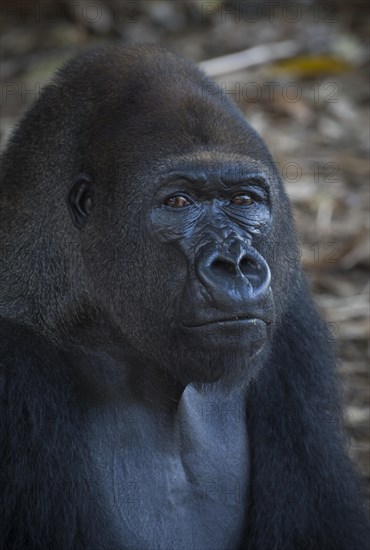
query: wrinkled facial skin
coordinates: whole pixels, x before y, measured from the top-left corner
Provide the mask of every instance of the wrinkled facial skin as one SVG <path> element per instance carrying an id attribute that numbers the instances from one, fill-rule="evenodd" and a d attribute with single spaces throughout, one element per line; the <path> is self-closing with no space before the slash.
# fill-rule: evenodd
<path id="1" fill-rule="evenodd" d="M 152 232 L 164 246 L 176 248 L 185 259 L 186 267 L 186 276 L 183 286 L 178 314 L 179 328 L 183 334 L 182 339 L 193 347 L 222 351 L 231 350 L 242 353 L 247 357 L 253 356 L 266 341 L 268 326 L 272 322 L 273 306 L 270 284 L 271 276 L 268 264 L 253 245 L 254 236 L 266 231 L 270 223 L 268 183 L 263 175 L 246 164 L 237 167 L 231 163 L 216 163 L 205 172 L 201 165 L 185 165 L 167 175 L 161 183 L 155 195 L 151 209 Z"/>

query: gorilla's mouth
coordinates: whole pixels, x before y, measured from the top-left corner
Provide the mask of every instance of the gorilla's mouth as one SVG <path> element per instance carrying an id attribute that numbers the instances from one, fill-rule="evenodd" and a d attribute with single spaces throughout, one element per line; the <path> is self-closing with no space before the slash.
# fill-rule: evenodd
<path id="1" fill-rule="evenodd" d="M 246 315 L 233 315 L 235 316 L 225 318 L 213 319 L 202 322 L 201 323 L 183 324 L 183 328 L 188 329 L 201 328 L 206 327 L 211 325 L 230 324 L 256 325 L 258 323 L 263 323 L 268 326 L 269 322 L 263 319 Z"/>

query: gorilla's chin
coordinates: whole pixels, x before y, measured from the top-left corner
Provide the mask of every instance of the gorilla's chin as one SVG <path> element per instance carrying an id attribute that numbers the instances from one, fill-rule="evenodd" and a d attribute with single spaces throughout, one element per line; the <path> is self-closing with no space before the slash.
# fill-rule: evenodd
<path id="1" fill-rule="evenodd" d="M 246 386 L 249 382 L 257 373 L 262 363 L 267 352 L 267 339 L 251 340 L 248 347 L 245 341 L 238 346 L 218 346 L 218 349 L 213 346 L 201 346 L 197 347 L 194 341 L 191 348 L 182 347 L 176 358 L 173 358 L 172 371 L 173 373 L 173 364 L 176 364 L 176 377 L 182 384 L 186 385 L 190 383 L 203 383 L 207 384 L 221 382 L 224 390 L 227 391 L 237 386 Z"/>
<path id="2" fill-rule="evenodd" d="M 188 346 L 194 348 L 198 348 L 206 350 L 216 350 L 219 352 L 234 350 L 242 354 L 247 357 L 253 357 L 261 348 L 267 339 L 268 327 L 267 323 L 261 319 L 251 318 L 240 319 L 234 318 L 235 319 L 222 320 L 206 323 L 201 325 L 183 326 L 182 329 L 185 337 L 188 341 Z"/>

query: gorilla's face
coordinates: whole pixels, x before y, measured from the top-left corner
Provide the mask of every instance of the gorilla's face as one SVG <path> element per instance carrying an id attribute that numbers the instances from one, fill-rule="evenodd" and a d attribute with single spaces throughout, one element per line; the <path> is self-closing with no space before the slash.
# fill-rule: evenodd
<path id="1" fill-rule="evenodd" d="M 185 266 L 177 312 L 178 333 L 187 347 L 223 352 L 232 350 L 248 358 L 257 353 L 266 340 L 268 327 L 272 320 L 273 312 L 270 269 L 266 261 L 253 244 L 255 236 L 268 232 L 270 225 L 269 184 L 267 177 L 261 173 L 256 164 L 245 159 L 221 162 L 215 157 L 211 163 L 182 158 L 170 173 L 160 177 L 150 210 L 153 235 L 163 247 L 177 251 L 182 258 Z"/>
<path id="2" fill-rule="evenodd" d="M 127 111 L 124 105 L 107 112 L 96 141 L 91 148 L 95 155 L 86 167 L 92 180 L 91 195 L 79 192 L 81 180 L 70 194 L 71 212 L 86 212 L 84 260 L 96 293 L 112 312 L 127 341 L 144 361 L 152 361 L 184 382 L 210 382 L 220 378 L 234 380 L 252 375 L 265 356 L 276 316 L 276 295 L 283 286 L 288 272 L 286 235 L 291 234 L 289 207 L 265 145 L 234 107 L 224 99 L 205 96 L 198 82 L 190 83 L 191 90 L 170 89 L 166 103 L 155 86 L 151 99 L 156 108 L 145 110 L 141 99 Z"/>

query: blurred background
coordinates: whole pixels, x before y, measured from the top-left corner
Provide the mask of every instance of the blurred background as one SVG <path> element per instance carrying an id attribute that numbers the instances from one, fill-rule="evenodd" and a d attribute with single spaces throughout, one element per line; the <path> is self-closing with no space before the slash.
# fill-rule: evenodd
<path id="1" fill-rule="evenodd" d="M 309 275 L 314 295 L 329 325 L 332 338 L 337 347 L 344 384 L 345 421 L 349 436 L 349 449 L 364 478 L 364 491 L 370 496 L 370 379 L 368 363 L 369 309 L 369 87 L 368 79 L 370 14 L 367 2 L 259 1 L 248 2 L 196 1 L 38 0 L 1 0 L 1 149 L 21 115 L 38 96 L 42 87 L 61 64 L 74 54 L 107 41 L 161 43 L 200 63 L 238 105 L 249 121 L 267 142 L 277 162 L 293 204 L 296 222 L 301 241 L 302 261 Z"/>

